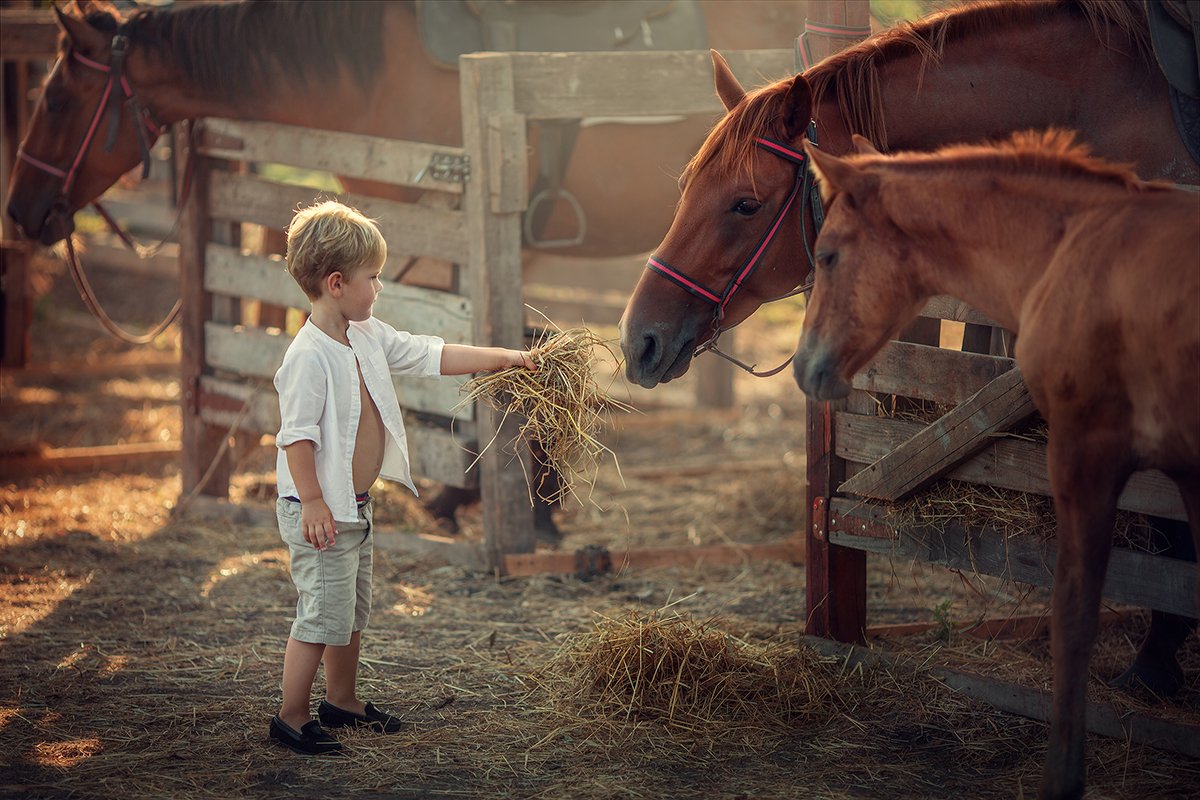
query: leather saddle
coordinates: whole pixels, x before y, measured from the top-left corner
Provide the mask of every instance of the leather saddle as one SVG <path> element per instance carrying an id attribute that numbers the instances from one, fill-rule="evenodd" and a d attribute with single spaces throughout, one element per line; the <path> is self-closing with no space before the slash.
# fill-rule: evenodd
<path id="1" fill-rule="evenodd" d="M 419 35 L 428 54 L 440 66 L 457 69 L 459 55 L 483 51 L 514 52 L 547 52 L 685 50 L 707 48 L 707 29 L 699 0 L 457 0 L 416 0 Z M 562 185 L 580 127 L 580 120 L 544 120 L 539 123 L 538 169 L 523 221 L 523 243 L 533 248 L 560 248 L 580 244 L 586 235 L 586 211 Z M 575 236 L 561 239 L 543 239 L 550 218 L 559 201 L 566 202 L 576 221 Z"/>
<path id="2" fill-rule="evenodd" d="M 697 0 L 624 0 L 617 2 L 602 0 L 416 0 L 420 38 L 428 53 L 440 65 L 456 68 L 459 55 L 481 51 L 528 52 L 627 51 L 703 49 L 707 47 L 707 33 L 702 11 Z"/>
<path id="3" fill-rule="evenodd" d="M 1144 0 L 1155 57 L 1169 83 L 1172 112 L 1181 135 L 1193 159 L 1200 164 L 1200 69 L 1198 55 L 1200 48 L 1200 3 L 1181 0 Z"/>

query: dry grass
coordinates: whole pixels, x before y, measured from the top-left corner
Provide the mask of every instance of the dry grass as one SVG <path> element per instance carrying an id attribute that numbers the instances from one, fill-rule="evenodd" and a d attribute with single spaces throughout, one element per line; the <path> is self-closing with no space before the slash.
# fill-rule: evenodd
<path id="1" fill-rule="evenodd" d="M 547 331 L 531 348 L 536 370 L 514 367 L 475 377 L 464 385 L 465 403 L 482 400 L 507 414 L 515 414 L 521 418 L 519 437 L 542 448 L 546 465 L 556 470 L 560 477 L 556 485 L 549 489 L 551 482 L 530 482 L 531 501 L 534 493 L 547 503 L 557 503 L 571 496 L 581 499 L 581 486 L 593 487 L 600 461 L 609 456 L 616 463 L 615 455 L 599 438 L 602 431 L 611 426 L 613 412 L 633 410 L 630 406 L 609 396 L 596 380 L 597 351 L 607 353 L 610 359 L 616 359 L 609 343 L 583 327 L 561 331 Z"/>

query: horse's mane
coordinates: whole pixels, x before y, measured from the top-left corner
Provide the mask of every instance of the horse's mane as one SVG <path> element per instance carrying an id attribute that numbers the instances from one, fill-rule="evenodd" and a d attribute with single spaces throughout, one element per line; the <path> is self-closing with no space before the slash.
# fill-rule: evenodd
<path id="1" fill-rule="evenodd" d="M 324 0 L 320 2 L 271 2 L 267 0 L 250 0 L 234 3 L 180 3 L 164 8 L 141 8 L 130 14 L 126 25 L 133 45 L 144 45 L 180 69 L 185 79 L 197 89 L 222 98 L 253 99 L 268 91 L 286 89 L 289 76 L 335 81 L 344 66 L 362 87 L 372 86 L 383 59 L 383 3 Z M 114 32 L 119 21 L 105 12 L 91 12 L 86 20 L 103 31 Z"/>
<path id="2" fill-rule="evenodd" d="M 890 171 L 919 172 L 931 170 L 966 171 L 985 171 L 1010 175 L 1029 175 L 1089 179 L 1107 182 L 1125 189 L 1140 191 L 1172 188 L 1169 183 L 1158 181 L 1143 181 L 1135 174 L 1132 164 L 1111 162 L 1095 156 L 1087 145 L 1076 141 L 1076 132 L 1065 129 L 1050 129 L 1045 131 L 1023 131 L 995 143 L 950 145 L 933 152 L 905 152 L 887 156 L 872 154 L 850 156 L 848 160 L 862 167 L 880 166 Z"/>
<path id="3" fill-rule="evenodd" d="M 1148 28 L 1141 3 L 1106 0 L 977 0 L 973 3 L 933 13 L 915 22 L 903 23 L 821 61 L 804 73 L 813 93 L 813 107 L 830 91 L 837 99 L 839 109 L 850 130 L 865 136 L 882 149 L 887 150 L 887 136 L 882 107 L 878 61 L 914 51 L 922 57 L 921 70 L 940 61 L 947 43 L 970 33 L 1014 25 L 1037 26 L 1044 17 L 1067 6 L 1077 9 L 1087 18 L 1099 40 L 1110 47 L 1113 27 L 1124 33 L 1134 42 L 1139 58 L 1151 59 Z M 747 93 L 743 101 L 719 121 L 685 170 L 689 173 L 711 162 L 717 170 L 726 175 L 750 163 L 754 155 L 756 136 L 784 137 L 786 123 L 779 109 L 794 79 L 788 78 Z"/>

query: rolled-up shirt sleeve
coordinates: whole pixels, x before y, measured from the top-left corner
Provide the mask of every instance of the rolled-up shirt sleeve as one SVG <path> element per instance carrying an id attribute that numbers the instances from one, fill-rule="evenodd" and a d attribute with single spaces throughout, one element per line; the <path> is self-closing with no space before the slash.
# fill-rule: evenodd
<path id="1" fill-rule="evenodd" d="M 413 334 L 406 331 L 399 331 L 381 320 L 375 320 L 379 330 L 379 339 L 391 372 L 401 374 L 428 377 L 441 376 L 441 360 L 444 340 L 439 336 Z"/>
<path id="2" fill-rule="evenodd" d="M 284 448 L 298 441 L 307 440 L 314 442 L 315 449 L 319 450 L 322 445 L 319 423 L 324 410 L 327 387 L 325 374 L 318 356 L 310 351 L 287 356 L 274 377 L 274 385 L 279 395 L 281 426 L 276 438 L 277 447 Z"/>

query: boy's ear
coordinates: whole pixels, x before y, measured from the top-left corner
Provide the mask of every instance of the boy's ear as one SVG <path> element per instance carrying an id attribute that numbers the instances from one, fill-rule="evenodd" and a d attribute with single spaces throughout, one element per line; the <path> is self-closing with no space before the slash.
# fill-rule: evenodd
<path id="1" fill-rule="evenodd" d="M 325 277 L 324 282 L 325 289 L 333 296 L 337 296 L 342 292 L 344 280 L 343 272 L 335 271 L 330 273 Z"/>

